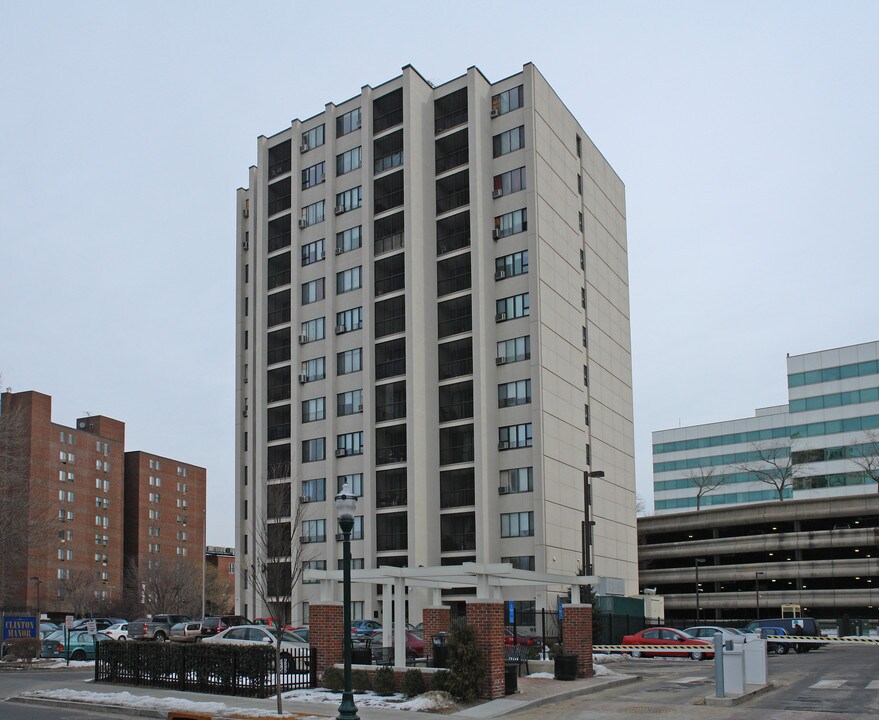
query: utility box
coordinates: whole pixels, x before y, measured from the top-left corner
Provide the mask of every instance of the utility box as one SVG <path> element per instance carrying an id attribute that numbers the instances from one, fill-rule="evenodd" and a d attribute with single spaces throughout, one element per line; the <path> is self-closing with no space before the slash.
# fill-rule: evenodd
<path id="1" fill-rule="evenodd" d="M 723 654 L 723 676 L 724 690 L 727 694 L 742 695 L 745 691 L 745 658 L 744 649 L 745 643 L 731 640 L 724 643 Z"/>
<path id="2" fill-rule="evenodd" d="M 744 643 L 744 654 L 745 684 L 750 685 L 758 685 L 763 686 L 767 684 L 767 641 L 760 639 Z"/>

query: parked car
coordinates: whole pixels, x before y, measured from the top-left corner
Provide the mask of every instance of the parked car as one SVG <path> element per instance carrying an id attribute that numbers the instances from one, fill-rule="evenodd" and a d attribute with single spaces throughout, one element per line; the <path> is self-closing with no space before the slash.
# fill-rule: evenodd
<path id="1" fill-rule="evenodd" d="M 517 645 L 521 647 L 529 647 L 538 644 L 539 641 L 535 638 L 531 636 L 515 633 L 509 629 L 505 629 L 504 634 L 504 644 L 508 646 Z"/>
<path id="2" fill-rule="evenodd" d="M 192 643 L 199 642 L 202 638 L 202 623 L 198 621 L 190 621 L 174 624 L 169 631 L 169 640 L 175 642 L 187 642 Z"/>
<path id="3" fill-rule="evenodd" d="M 113 638 L 103 632 L 99 632 L 93 635 L 83 630 L 70 631 L 69 642 L 69 656 L 72 661 L 95 660 L 96 644 L 102 642 L 112 642 Z M 65 631 L 61 629 L 50 635 L 41 642 L 41 658 L 67 658 Z"/>
<path id="4" fill-rule="evenodd" d="M 702 660 L 714 657 L 713 644 L 701 639 L 694 638 L 686 633 L 672 628 L 662 627 L 652 627 L 631 635 L 624 636 L 621 645 L 632 645 L 631 656 L 636 658 L 657 655 L 664 657 L 673 656 L 688 656 L 695 660 Z M 669 647 L 669 651 L 641 650 L 636 646 L 658 646 Z"/>
<path id="5" fill-rule="evenodd" d="M 128 638 L 128 622 L 124 623 L 116 623 L 103 630 L 104 633 L 108 635 L 113 639 L 119 641 L 126 641 Z"/>
<path id="6" fill-rule="evenodd" d="M 780 643 L 767 640 L 767 652 L 783 655 L 788 653 L 790 649 L 790 644 L 782 642 Z M 757 629 L 761 637 L 772 636 L 785 636 L 787 633 L 784 628 L 780 627 L 765 626 Z"/>
<path id="7" fill-rule="evenodd" d="M 59 626 L 54 623 L 45 621 L 40 621 L 39 636 L 41 640 L 57 630 Z"/>
<path id="8" fill-rule="evenodd" d="M 245 625 L 231 627 L 216 634 L 202 639 L 202 644 L 253 645 L 275 645 L 277 638 L 275 632 L 265 626 Z M 297 652 L 310 647 L 308 641 L 296 633 L 288 631 L 283 631 L 281 637 L 281 673 L 288 673 L 297 670 L 304 671 L 308 670 L 308 661 L 303 659 L 298 662 L 294 659 L 302 654 Z"/>
<path id="9" fill-rule="evenodd" d="M 274 627 L 277 623 L 277 619 L 272 617 L 258 617 L 253 620 L 253 625 L 266 626 Z"/>
<path id="10" fill-rule="evenodd" d="M 721 633 L 723 641 L 734 640 L 738 639 L 740 643 L 745 636 L 738 633 L 730 629 L 724 628 L 717 626 L 694 626 L 686 628 L 683 632 L 693 637 L 705 640 L 713 644 L 715 634 L 719 632 Z"/>
<path id="11" fill-rule="evenodd" d="M 406 655 L 408 659 L 419 657 L 424 657 L 424 642 L 420 633 L 406 629 Z M 382 647 L 384 642 L 383 634 L 383 630 L 378 630 L 371 636 L 369 646 L 372 648 Z"/>
<path id="12" fill-rule="evenodd" d="M 125 623 L 128 621 L 122 618 L 98 617 L 96 618 L 82 618 L 75 621 L 72 629 L 77 630 L 86 629 L 89 622 L 95 622 L 96 630 L 102 632 L 112 625 L 119 623 Z"/>
<path id="13" fill-rule="evenodd" d="M 362 635 L 370 638 L 376 632 L 382 630 L 382 625 L 379 621 L 364 619 L 360 619 L 352 621 L 351 626 L 352 635 Z"/>
<path id="14" fill-rule="evenodd" d="M 250 622 L 246 617 L 235 615 L 223 615 L 221 616 L 206 616 L 201 622 L 201 633 L 203 637 L 215 635 L 230 627 L 255 624 Z"/>
<path id="15" fill-rule="evenodd" d="M 787 635 L 796 635 L 800 634 L 806 636 L 819 637 L 823 635 L 818 623 L 814 618 L 808 617 L 785 617 L 781 618 L 761 619 L 750 622 L 745 628 L 746 631 L 755 631 L 759 628 L 766 627 L 775 627 L 784 629 Z M 800 652 L 808 652 L 823 646 L 822 644 L 814 643 L 805 643 L 800 646 Z M 796 627 L 802 628 L 802 631 L 798 633 Z"/>
<path id="16" fill-rule="evenodd" d="M 753 632 L 748 632 L 744 630 L 737 628 L 728 627 L 724 629 L 738 635 L 743 636 L 749 640 L 760 638 L 759 633 Z"/>
<path id="17" fill-rule="evenodd" d="M 129 623 L 128 636 L 130 640 L 154 640 L 158 642 L 164 642 L 169 638 L 170 628 L 178 623 L 193 621 L 189 616 L 176 614 L 158 614 L 148 618 L 141 618 Z"/>

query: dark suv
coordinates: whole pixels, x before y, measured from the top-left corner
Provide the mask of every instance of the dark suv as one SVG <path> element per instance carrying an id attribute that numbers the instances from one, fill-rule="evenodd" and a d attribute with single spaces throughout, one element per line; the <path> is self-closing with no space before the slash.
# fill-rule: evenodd
<path id="1" fill-rule="evenodd" d="M 251 624 L 249 620 L 242 616 L 234 615 L 224 615 L 222 616 L 207 616 L 202 620 L 201 631 L 203 637 L 216 635 L 229 627 Z"/>

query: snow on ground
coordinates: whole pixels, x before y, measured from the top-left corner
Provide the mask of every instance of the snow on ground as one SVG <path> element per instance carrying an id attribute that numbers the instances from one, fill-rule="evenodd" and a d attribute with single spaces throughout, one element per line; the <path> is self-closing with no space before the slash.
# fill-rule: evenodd
<path id="1" fill-rule="evenodd" d="M 615 675 L 618 674 L 603 665 L 593 663 L 594 677 Z M 554 679 L 554 673 L 546 672 L 538 672 L 536 673 L 532 673 L 527 676 L 528 678 L 539 679 Z"/>
<path id="2" fill-rule="evenodd" d="M 279 717 L 272 709 L 233 707 L 220 702 L 195 702 L 175 697 L 165 698 L 133 695 L 127 692 L 111 693 L 100 693 L 65 689 L 63 690 L 43 690 L 24 693 L 20 697 L 29 697 L 80 702 L 163 711 L 184 711 L 225 717 L 227 716 L 242 715 L 249 717 Z M 312 717 L 316 720 L 325 716 L 304 716 L 299 713 L 289 715 L 302 720 Z"/>
<path id="3" fill-rule="evenodd" d="M 446 709 L 455 706 L 454 699 L 446 692 L 431 691 L 408 700 L 400 693 L 389 696 L 378 696 L 372 693 L 354 694 L 354 702 L 359 707 L 387 708 L 412 711 L 426 711 Z M 287 692 L 283 694 L 284 699 L 304 702 L 323 703 L 338 705 L 341 701 L 341 693 L 335 693 L 325 689 L 301 689 Z"/>
<path id="4" fill-rule="evenodd" d="M 631 655 L 622 653 L 618 654 L 609 654 L 593 653 L 593 663 L 601 663 L 603 664 L 631 660 Z"/>

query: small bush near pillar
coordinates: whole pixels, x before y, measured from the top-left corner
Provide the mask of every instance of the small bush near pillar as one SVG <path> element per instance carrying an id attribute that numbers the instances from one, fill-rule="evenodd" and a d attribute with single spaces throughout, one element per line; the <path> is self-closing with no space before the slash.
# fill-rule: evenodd
<path id="1" fill-rule="evenodd" d="M 451 682 L 451 673 L 447 670 L 438 670 L 431 675 L 431 690 L 450 692 Z"/>
<path id="2" fill-rule="evenodd" d="M 324 670 L 323 681 L 324 687 L 333 692 L 342 692 L 344 685 L 344 677 L 342 671 L 335 667 L 331 667 Z"/>
<path id="3" fill-rule="evenodd" d="M 352 670 L 352 687 L 355 692 L 360 693 L 366 692 L 372 689 L 372 685 L 369 673 L 366 670 L 359 669 L 355 670 Z"/>
<path id="4" fill-rule="evenodd" d="M 411 669 L 406 671 L 402 678 L 401 689 L 404 694 L 408 697 L 413 697 L 424 693 L 426 689 L 423 673 L 418 669 Z"/>
<path id="5" fill-rule="evenodd" d="M 375 673 L 373 679 L 373 690 L 377 695 L 384 696 L 392 695 L 395 691 L 395 681 L 394 672 L 392 668 L 388 666 L 381 666 Z"/>
<path id="6" fill-rule="evenodd" d="M 486 669 L 482 652 L 477 644 L 473 628 L 467 625 L 459 625 L 453 629 L 448 640 L 449 652 L 449 667 L 451 674 L 449 691 L 453 696 L 466 702 L 471 701 L 477 697 L 481 689 L 485 676 Z"/>

